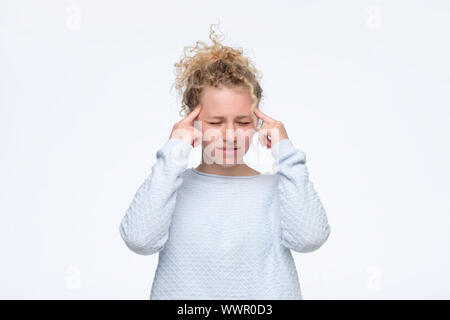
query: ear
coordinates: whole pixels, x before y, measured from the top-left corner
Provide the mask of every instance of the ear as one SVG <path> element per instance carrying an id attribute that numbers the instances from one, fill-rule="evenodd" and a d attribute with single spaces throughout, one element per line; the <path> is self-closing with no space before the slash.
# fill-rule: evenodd
<path id="1" fill-rule="evenodd" d="M 253 115 L 253 121 L 255 129 L 256 130 L 258 130 L 260 125 L 259 122 L 260 122 L 258 117 L 255 115 Z"/>
<path id="2" fill-rule="evenodd" d="M 261 127 L 263 122 L 261 118 L 260 120 L 258 117 L 256 128 L 256 129 L 258 132 Z"/>

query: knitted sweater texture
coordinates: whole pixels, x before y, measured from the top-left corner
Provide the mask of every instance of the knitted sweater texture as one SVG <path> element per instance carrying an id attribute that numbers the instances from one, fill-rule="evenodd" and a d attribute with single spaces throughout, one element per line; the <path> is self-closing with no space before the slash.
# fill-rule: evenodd
<path id="1" fill-rule="evenodd" d="M 169 300 L 186 299 L 303 299 L 299 278 L 291 251 L 306 253 L 319 249 L 329 237 L 330 229 L 325 209 L 308 176 L 305 153 L 295 147 L 290 139 L 282 139 L 270 149 L 274 159 L 273 172 L 251 176 L 226 176 L 201 172 L 187 166 L 192 146 L 180 139 L 168 139 L 158 151 L 150 174 L 138 189 L 119 226 L 120 235 L 129 249 L 140 255 L 159 254 L 158 261 L 149 298 Z"/>

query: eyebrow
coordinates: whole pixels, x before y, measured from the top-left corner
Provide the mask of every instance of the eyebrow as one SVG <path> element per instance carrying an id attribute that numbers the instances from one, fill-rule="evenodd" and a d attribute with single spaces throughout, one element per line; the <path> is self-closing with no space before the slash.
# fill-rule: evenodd
<path id="1" fill-rule="evenodd" d="M 236 119 L 251 118 L 249 115 L 239 115 L 241 116 L 236 116 Z M 208 117 L 206 118 L 213 119 L 224 119 L 224 117 L 218 116 L 211 116 L 213 117 Z"/>

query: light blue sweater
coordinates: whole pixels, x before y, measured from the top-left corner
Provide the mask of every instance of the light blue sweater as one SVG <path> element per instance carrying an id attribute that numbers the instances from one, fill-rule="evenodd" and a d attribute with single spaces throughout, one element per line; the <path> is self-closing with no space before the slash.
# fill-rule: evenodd
<path id="1" fill-rule="evenodd" d="M 156 161 L 148 178 L 141 185 L 120 224 L 120 233 L 127 247 L 137 254 L 150 255 L 159 252 L 159 258 L 149 299 L 175 300 L 180 299 L 303 299 L 298 276 L 291 250 L 298 252 L 309 252 L 319 249 L 329 236 L 330 230 L 325 210 L 308 176 L 305 153 L 295 148 L 289 138 L 280 141 L 270 150 L 274 158 L 273 173 L 250 176 L 227 176 L 205 173 L 187 167 L 192 146 L 180 139 L 169 139 L 156 153 Z"/>

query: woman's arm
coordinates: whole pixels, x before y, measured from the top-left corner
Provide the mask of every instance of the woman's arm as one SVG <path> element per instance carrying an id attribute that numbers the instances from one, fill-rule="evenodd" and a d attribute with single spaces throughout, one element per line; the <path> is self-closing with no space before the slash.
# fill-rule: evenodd
<path id="1" fill-rule="evenodd" d="M 289 139 L 282 139 L 271 148 L 275 160 L 273 167 L 278 177 L 278 187 L 280 203 L 281 226 L 282 232 L 281 242 L 285 246 L 297 252 L 310 252 L 318 249 L 328 239 L 330 232 L 330 228 L 325 210 L 310 180 L 306 164 L 306 157 L 304 152 L 295 148 Z"/>
<path id="2" fill-rule="evenodd" d="M 170 138 L 161 149 L 158 150 L 156 154 L 157 162 L 153 165 L 151 174 L 144 182 L 137 191 L 130 205 L 121 221 L 119 229 L 121 236 L 129 249 L 136 253 L 143 255 L 150 255 L 161 250 L 168 239 L 170 223 L 176 202 L 177 192 L 182 183 L 181 175 L 187 166 L 190 152 L 194 147 L 183 140 L 174 138 Z"/>

